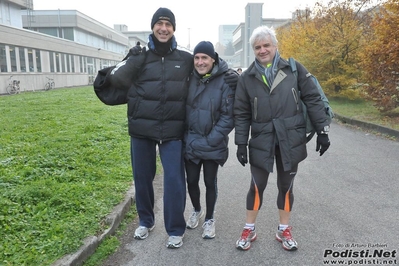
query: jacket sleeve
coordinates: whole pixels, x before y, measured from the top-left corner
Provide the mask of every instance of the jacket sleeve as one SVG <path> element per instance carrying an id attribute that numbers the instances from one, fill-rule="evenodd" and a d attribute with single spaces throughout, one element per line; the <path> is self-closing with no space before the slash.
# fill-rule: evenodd
<path id="1" fill-rule="evenodd" d="M 216 146 L 222 142 L 225 138 L 231 132 L 234 127 L 233 109 L 234 103 L 234 93 L 230 86 L 226 83 L 223 85 L 222 100 L 219 110 L 220 116 L 218 120 L 206 138 L 209 145 L 212 146 Z"/>
<path id="2" fill-rule="evenodd" d="M 301 99 L 304 103 L 306 105 L 308 114 L 312 123 L 318 132 L 323 130 L 324 126 L 329 125 L 327 115 L 324 108 L 324 104 L 321 98 L 320 94 L 316 85 L 312 79 L 309 72 L 303 65 L 298 62 L 296 62 L 298 73 L 298 88 L 301 92 Z"/>
<path id="3" fill-rule="evenodd" d="M 110 67 L 100 70 L 93 84 L 94 90 L 98 98 L 104 103 L 108 105 L 116 105 L 123 104 L 127 103 L 127 95 L 128 91 L 132 84 L 137 78 L 140 72 L 146 57 L 146 53 L 144 49 L 144 52 L 140 54 L 136 55 L 132 55 L 128 57 L 119 63 L 115 66 Z"/>
<path id="4" fill-rule="evenodd" d="M 235 93 L 234 107 L 233 109 L 235 132 L 235 145 L 248 145 L 249 133 L 252 117 L 252 113 L 250 99 L 248 94 L 246 91 L 245 84 L 243 80 L 243 76 L 240 76 L 237 85 Z"/>

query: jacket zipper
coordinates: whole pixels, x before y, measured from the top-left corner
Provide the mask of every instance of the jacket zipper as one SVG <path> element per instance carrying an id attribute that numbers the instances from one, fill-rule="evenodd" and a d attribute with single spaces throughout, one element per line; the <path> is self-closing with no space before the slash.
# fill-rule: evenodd
<path id="1" fill-rule="evenodd" d="M 294 97 L 296 103 L 297 109 L 298 112 L 299 110 L 299 98 L 296 90 L 294 89 L 296 88 L 292 88 L 293 97 Z"/>
<path id="2" fill-rule="evenodd" d="M 164 91 L 165 89 L 165 67 L 164 63 L 165 59 L 164 57 L 161 58 L 162 66 L 162 84 Z M 160 141 L 159 139 L 159 144 L 162 144 L 163 140 L 162 141 L 163 135 L 163 126 L 162 128 L 164 116 L 163 111 L 165 110 L 162 110 L 162 114 L 160 126 L 161 126 L 160 131 L 162 135 L 161 136 Z M 160 99 L 163 101 L 165 101 L 165 99 Z M 166 94 L 164 92 L 164 98 Z"/>
<path id="3" fill-rule="evenodd" d="M 215 125 L 214 108 L 213 99 L 212 98 L 210 103 L 211 105 L 211 109 L 212 123 L 213 128 Z"/>

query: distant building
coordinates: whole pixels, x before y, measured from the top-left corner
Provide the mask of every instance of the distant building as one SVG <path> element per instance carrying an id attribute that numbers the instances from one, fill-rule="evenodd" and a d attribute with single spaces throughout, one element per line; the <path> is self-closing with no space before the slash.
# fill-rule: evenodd
<path id="1" fill-rule="evenodd" d="M 248 3 L 245 9 L 245 21 L 237 26 L 233 32 L 233 44 L 235 51 L 235 55 L 228 60 L 232 63 L 231 67 L 236 67 L 246 68 L 255 60 L 254 56 L 253 51 L 249 43 L 249 39 L 254 29 L 262 25 L 267 25 L 265 26 L 276 28 L 285 24 L 291 20 L 289 19 L 267 18 L 262 18 L 262 13 L 263 3 Z"/>
<path id="2" fill-rule="evenodd" d="M 221 46 L 226 47 L 228 44 L 233 42 L 233 33 L 234 31 L 237 27 L 237 25 L 220 25 L 219 28 L 219 34 L 218 41 L 220 45 Z M 224 50 L 221 49 L 220 51 L 217 51 L 219 55 L 224 55 Z"/>
<path id="3" fill-rule="evenodd" d="M 132 47 L 136 45 L 138 41 L 142 45 L 146 45 L 148 41 L 148 36 L 153 32 L 151 31 L 129 31 L 127 26 L 125 25 L 117 24 L 113 26 L 115 30 L 122 33 L 123 34 L 128 37 L 129 43 L 129 47 Z"/>

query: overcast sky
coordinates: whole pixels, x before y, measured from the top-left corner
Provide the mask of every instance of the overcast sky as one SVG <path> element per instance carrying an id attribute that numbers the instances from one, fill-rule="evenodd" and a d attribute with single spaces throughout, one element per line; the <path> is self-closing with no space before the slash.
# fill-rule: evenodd
<path id="1" fill-rule="evenodd" d="M 160 7 L 166 7 L 172 10 L 175 15 L 176 21 L 176 30 L 175 34 L 177 42 L 182 46 L 187 46 L 190 42 L 190 46 L 193 47 L 199 42 L 203 40 L 211 41 L 214 45 L 218 40 L 218 33 L 219 25 L 237 25 L 242 22 L 244 22 L 245 8 L 248 3 L 246 0 L 206 0 L 192 1 L 170 0 L 165 1 L 155 0 L 112 0 L 108 1 L 90 0 L 33 0 L 34 10 L 76 10 L 112 28 L 114 24 L 122 24 L 127 25 L 129 31 L 151 31 L 151 18 L 155 11 Z M 256 1 L 250 1 L 250 3 L 263 3 L 263 18 L 290 18 L 293 11 L 299 8 L 313 7 L 316 0 L 282 0 Z"/>

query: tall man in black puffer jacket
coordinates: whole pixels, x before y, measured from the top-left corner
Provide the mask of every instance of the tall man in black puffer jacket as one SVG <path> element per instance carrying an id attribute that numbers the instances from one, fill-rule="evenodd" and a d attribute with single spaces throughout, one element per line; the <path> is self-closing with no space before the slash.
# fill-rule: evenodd
<path id="1" fill-rule="evenodd" d="M 128 92 L 128 115 L 129 133 L 131 137 L 131 156 L 136 196 L 136 205 L 139 217 L 139 226 L 136 230 L 134 237 L 138 239 L 145 239 L 155 225 L 153 180 L 156 173 L 156 146 L 158 146 L 164 173 L 164 217 L 165 227 L 169 236 L 167 247 L 172 248 L 178 248 L 182 245 L 185 227 L 184 211 L 186 198 L 186 190 L 182 149 L 182 142 L 185 114 L 185 100 L 187 96 L 188 77 L 192 70 L 192 54 L 178 49 L 174 35 L 175 27 L 175 16 L 168 8 L 160 8 L 154 14 L 151 23 L 152 33 L 149 37 L 148 47 L 150 51 L 144 51 L 146 58 L 137 79 L 130 88 Z"/>

